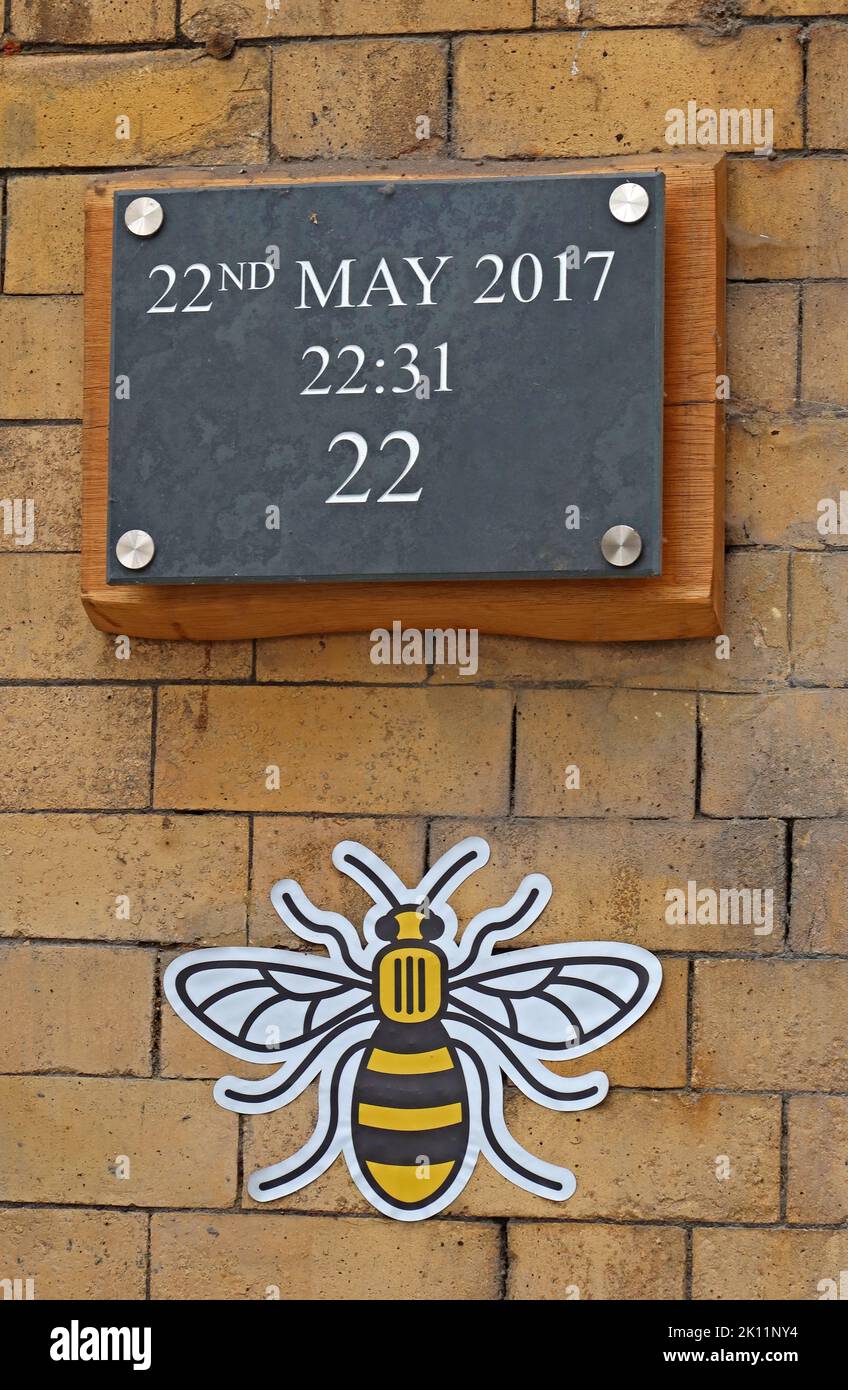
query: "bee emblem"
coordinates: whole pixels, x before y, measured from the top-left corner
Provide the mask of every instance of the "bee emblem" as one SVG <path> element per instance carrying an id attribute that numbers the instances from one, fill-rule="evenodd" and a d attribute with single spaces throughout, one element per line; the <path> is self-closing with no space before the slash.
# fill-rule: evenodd
<path id="1" fill-rule="evenodd" d="M 246 946 L 192 951 L 172 962 L 165 975 L 165 994 L 177 1014 L 206 1040 L 243 1061 L 280 1063 L 275 1073 L 254 1081 L 224 1075 L 213 1089 L 219 1106 L 252 1115 L 278 1109 L 318 1081 L 318 1120 L 312 1136 L 293 1156 L 251 1175 L 249 1194 L 261 1202 L 283 1197 L 316 1179 L 343 1153 L 354 1184 L 378 1212 L 405 1221 L 421 1220 L 446 1208 L 465 1187 L 481 1152 L 503 1177 L 537 1195 L 562 1202 L 576 1189 L 574 1174 L 524 1151 L 508 1132 L 503 1115 L 504 1078 L 537 1103 L 555 1110 L 579 1110 L 598 1104 L 608 1092 L 607 1076 L 598 1070 L 579 1077 L 561 1077 L 542 1064 L 547 1060 L 581 1057 L 616 1037 L 644 1014 L 658 993 L 662 972 L 658 959 L 640 947 L 608 942 L 585 942 L 498 952 L 492 948 L 523 933 L 537 920 L 551 896 L 551 882 L 541 874 L 529 874 L 506 905 L 479 912 L 457 940 L 457 918 L 448 898 L 490 857 L 487 842 L 472 836 L 445 853 L 412 891 L 370 850 L 349 840 L 336 845 L 332 862 L 373 898 L 360 935 L 347 918 L 316 908 L 293 880 L 276 882 L 270 896 L 280 919 L 303 941 L 322 946 L 327 955 Z"/>

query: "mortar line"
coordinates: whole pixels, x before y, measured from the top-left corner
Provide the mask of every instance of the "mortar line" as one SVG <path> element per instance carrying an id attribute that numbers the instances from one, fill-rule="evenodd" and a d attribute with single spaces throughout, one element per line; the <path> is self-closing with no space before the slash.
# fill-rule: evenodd
<path id="1" fill-rule="evenodd" d="M 713 950 L 705 947 L 684 951 L 654 946 L 649 948 L 660 959 L 667 960 L 740 962 L 745 961 L 764 965 L 769 963 L 796 964 L 800 963 L 841 964 L 848 963 L 848 953 L 801 953 L 786 951 L 763 952 L 721 949 Z M 29 930 L 24 934 L 0 934 L 0 942 L 6 946 L 26 946 L 79 948 L 100 946 L 115 949 L 148 951 L 157 949 L 170 950 L 195 946 L 201 938 L 195 937 L 168 939 L 161 938 L 117 939 L 105 936 L 89 937 L 68 937 L 39 935 Z M 729 1093 L 759 1093 L 768 1094 L 779 1088 L 745 1088 L 741 1091 L 731 1088 L 709 1087 L 701 1090 L 725 1090 Z M 507 961 L 514 947 L 495 946 L 495 952 Z"/>
<path id="2" fill-rule="evenodd" d="M 496 1226 L 500 1220 L 517 1225 L 543 1225 L 596 1227 L 600 1225 L 624 1228 L 659 1228 L 686 1231 L 690 1225 L 692 1230 L 763 1231 L 781 1231 L 792 1234 L 816 1231 L 832 1234 L 844 1231 L 844 1221 L 829 1223 L 809 1221 L 795 1223 L 751 1217 L 740 1221 L 724 1221 L 709 1217 L 642 1217 L 624 1218 L 600 1212 L 580 1217 L 562 1215 L 506 1216 L 485 1213 L 472 1215 L 457 1214 L 448 1210 L 439 1214 L 438 1220 L 459 1226 L 468 1225 Z M 216 1207 L 119 1203 L 103 1203 L 18 1200 L 0 1200 L 0 1210 L 18 1210 L 95 1211 L 111 1217 L 123 1212 L 156 1215 L 182 1214 L 202 1218 L 212 1218 L 235 1215 L 249 1219 L 276 1219 L 282 1221 L 295 1217 L 340 1217 L 374 1222 L 374 1212 L 301 1207 L 258 1211 L 251 1207 L 220 1206 Z"/>
<path id="3" fill-rule="evenodd" d="M 693 801 L 694 805 L 693 818 L 703 814 L 701 807 L 703 740 L 702 713 L 702 692 L 695 692 L 695 749 Z"/>
<path id="4" fill-rule="evenodd" d="M 159 948 L 155 953 L 153 964 L 151 1022 L 149 1060 L 151 1078 L 161 1076 L 162 1006 L 162 981 L 164 948 Z"/>
<path id="5" fill-rule="evenodd" d="M 152 1296 L 152 1218 L 154 1213 L 154 1209 L 149 1209 L 147 1213 L 146 1234 L 145 1279 L 145 1286 L 144 1301 L 150 1301 Z"/>
<path id="6" fill-rule="evenodd" d="M 318 804 L 291 810 L 246 806 L 234 809 L 185 805 L 152 805 L 102 804 L 24 807 L 0 807 L 0 818 L 16 816 L 152 816 L 240 818 L 252 814 L 277 819 L 307 819 L 325 815 L 344 821 L 366 819 L 377 822 L 421 822 L 421 813 L 396 810 L 385 812 L 359 809 L 329 811 Z M 509 818 L 521 826 L 595 826 L 626 827 L 637 824 L 640 828 L 669 826 L 696 831 L 712 825 L 717 827 L 738 824 L 751 827 L 778 823 L 781 819 L 772 814 L 715 816 L 703 814 L 689 818 L 678 816 L 655 817 L 630 815 L 557 817 L 548 815 L 538 816 L 523 814 Z M 503 819 L 502 811 L 493 809 L 462 813 L 445 811 L 434 815 L 433 820 L 438 823 L 477 824 L 482 820 Z M 798 819 L 819 819 L 843 826 L 848 819 L 845 815 L 817 816 L 808 814 Z M 760 956 L 764 952 L 747 952 L 741 949 L 731 954 Z M 688 950 L 669 953 L 688 957 Z M 838 957 L 839 953 L 827 952 L 820 955 Z"/>
<path id="7" fill-rule="evenodd" d="M 509 1248 L 509 1218 L 504 1218 L 499 1223 L 499 1289 L 497 1297 L 497 1301 L 509 1301 L 509 1271 L 510 1267 Z"/>
<path id="8" fill-rule="evenodd" d="M 237 1210 L 243 1209 L 244 1195 L 244 1150 L 246 1119 L 245 1115 L 239 1114 L 238 1119 L 236 1162 L 236 1178 L 233 1208 Z"/>
<path id="9" fill-rule="evenodd" d="M 513 38 L 517 36 L 541 38 L 560 36 L 564 39 L 579 33 L 582 25 L 568 23 L 560 25 L 538 27 L 532 24 L 499 29 L 429 30 L 399 32 L 391 30 L 375 30 L 352 34 L 268 35 L 238 36 L 235 49 L 273 48 L 334 43 L 355 44 L 365 39 L 399 41 L 411 44 L 456 38 L 484 40 Z M 23 43 L 22 56 L 81 55 L 138 55 L 146 50 L 157 52 L 173 50 L 192 52 L 198 57 L 205 57 L 203 42 L 189 40 L 179 29 L 175 37 L 158 40 L 153 39 L 105 44 L 66 43 L 42 40 Z M 591 28 L 589 32 L 601 39 L 608 34 L 666 33 L 672 32 L 717 39 L 732 37 L 721 26 L 702 21 L 695 23 L 672 22 L 653 24 L 607 24 Z M 807 28 L 803 16 L 771 15 L 744 15 L 743 29 Z M 846 14 L 826 12 L 809 17 L 811 21 L 819 23 L 826 20 L 842 28 L 846 27 Z"/>
<path id="10" fill-rule="evenodd" d="M 687 971 L 686 1019 L 685 1089 L 688 1091 L 693 1089 L 693 1059 L 694 1037 L 694 1001 L 695 979 L 695 957 L 689 957 Z"/>

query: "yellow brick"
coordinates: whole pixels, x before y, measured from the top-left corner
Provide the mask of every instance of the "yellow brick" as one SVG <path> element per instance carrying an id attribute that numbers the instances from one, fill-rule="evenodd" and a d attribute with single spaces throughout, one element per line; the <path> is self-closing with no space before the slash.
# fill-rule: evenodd
<path id="1" fill-rule="evenodd" d="M 82 299 L 77 297 L 1 296 L 0 301 L 0 352 L 4 365 L 0 380 L 0 416 L 10 419 L 64 419 L 80 417 L 82 410 Z"/>
<path id="2" fill-rule="evenodd" d="M 793 664 L 796 681 L 804 684 L 834 686 L 844 685 L 848 679 L 848 632 L 844 620 L 848 605 L 848 553 L 807 554 L 793 555 L 793 619 L 792 630 Z"/>
<path id="3" fill-rule="evenodd" d="M 367 633 L 348 634 L 335 634 L 297 638 L 261 639 L 257 642 L 257 677 L 258 681 L 292 682 L 357 682 L 387 684 L 421 684 L 427 679 L 428 667 L 387 664 L 374 664 L 371 660 L 372 643 Z"/>
<path id="4" fill-rule="evenodd" d="M 336 844 L 347 838 L 364 844 L 391 866 L 401 879 L 414 887 L 424 874 L 425 823 L 410 820 L 259 817 L 254 820 L 252 894 L 250 917 L 251 944 L 315 950 L 291 933 L 281 920 L 270 902 L 270 889 L 280 878 L 292 878 L 299 882 L 312 902 L 323 910 L 341 913 L 359 929 L 373 901 L 357 884 L 334 868 L 330 857 Z"/>
<path id="5" fill-rule="evenodd" d="M 34 535 L 31 546 L 41 551 L 79 549 L 80 539 L 81 429 L 75 426 L 0 427 L 0 499 L 30 499 L 33 504 Z M 4 525 L 0 524 L 0 552 L 26 549 L 17 543 L 13 528 L 7 533 Z"/>
<path id="6" fill-rule="evenodd" d="M 167 40 L 175 35 L 175 0 L 124 0 L 88 0 L 82 4 L 71 3 L 57 4 L 52 0 L 12 0 L 11 29 L 16 38 L 26 43 L 97 44 L 117 44 Z"/>
<path id="7" fill-rule="evenodd" d="M 811 1230 L 716 1230 L 707 1228 L 693 1232 L 693 1298 L 699 1300 L 800 1301 L 839 1297 L 840 1272 L 848 1268 L 848 1232 Z"/>
<path id="8" fill-rule="evenodd" d="M 588 1218 L 595 1217 L 625 1220 L 680 1220 L 769 1221 L 777 1219 L 779 1208 L 780 1101 L 778 1097 L 763 1097 L 616 1090 L 596 1108 L 580 1112 L 559 1113 L 539 1107 L 514 1091 L 508 1094 L 505 1109 L 507 1123 L 518 1142 L 529 1151 L 573 1170 L 577 1181 L 576 1192 L 565 1204 L 556 1204 L 511 1185 L 482 1160 L 452 1210 L 456 1215 Z M 717 1157 L 730 1156 L 731 1177 L 721 1179 Z"/>
<path id="9" fill-rule="evenodd" d="M 6 1279 L 33 1279 L 36 1300 L 144 1300 L 148 1222 L 144 1213 L 133 1213 L 18 1207 L 0 1212 L 0 1266 Z"/>
<path id="10" fill-rule="evenodd" d="M 695 1086 L 731 1086 L 735 1088 L 848 1090 L 848 1065 L 844 1045 L 848 1016 L 848 961 L 750 961 L 716 960 L 696 963 L 693 1074 Z"/>
<path id="11" fill-rule="evenodd" d="M 541 682 L 676 689 L 744 690 L 761 688 L 784 680 L 788 672 L 787 593 L 788 557 L 772 552 L 737 551 L 726 557 L 726 597 L 724 633 L 729 639 L 729 656 L 724 643 L 717 645 L 717 639 L 593 644 L 479 636 L 479 670 L 472 679 L 447 666 L 435 669 L 431 683 L 467 685 L 470 680 L 516 684 Z"/>
<path id="12" fill-rule="evenodd" d="M 141 680 L 152 678 L 245 678 L 250 675 L 252 656 L 250 642 L 160 642 L 107 635 L 96 630 L 84 612 L 79 597 L 79 561 L 77 556 L 30 556 L 20 553 L 0 557 L 0 680 L 81 679 Z"/>
<path id="13" fill-rule="evenodd" d="M 728 274 L 735 279 L 780 279 L 800 277 L 840 277 L 845 273 L 843 248 L 848 230 L 848 160 L 818 156 L 813 158 L 768 160 L 750 159 L 730 162 L 728 196 Z"/>
<path id="14" fill-rule="evenodd" d="M 727 321 L 728 372 L 730 379 L 730 404 L 734 410 L 760 409 L 789 410 L 795 402 L 798 336 L 799 291 L 796 285 L 735 284 L 728 286 Z"/>
<path id="15" fill-rule="evenodd" d="M 452 898 L 462 929 L 474 914 L 510 900 L 523 875 L 541 871 L 552 881 L 553 897 L 536 925 L 513 943 L 516 948 L 576 940 L 610 939 L 638 944 L 653 950 L 738 951 L 768 952 L 780 949 L 785 908 L 784 827 L 777 821 L 612 821 L 511 820 L 499 822 L 434 822 L 431 833 L 431 859 L 468 834 L 480 834 L 491 845 L 492 857 L 488 866 L 471 876 Z M 685 890 L 690 879 L 700 888 L 772 888 L 774 895 L 775 932 L 756 936 L 752 928 L 729 925 L 672 925 L 665 921 L 669 889 Z"/>
<path id="16" fill-rule="evenodd" d="M 468 690 L 371 690 L 366 701 L 357 689 L 224 688 L 165 687 L 160 691 L 155 803 L 164 807 L 421 815 L 430 813 L 481 814 L 505 810 L 508 791 L 511 699 L 507 692 Z M 266 789 L 267 768 L 276 766 L 280 772 L 280 790 Z"/>
<path id="17" fill-rule="evenodd" d="M 804 285 L 803 305 L 802 399 L 809 404 L 844 406 L 848 403 L 848 352 L 845 339 L 845 324 L 848 319 L 848 284 L 836 282 Z"/>
<path id="18" fill-rule="evenodd" d="M 583 28 L 599 26 L 624 26 L 694 24 L 700 22 L 703 0 L 569 0 L 536 0 L 536 22 L 539 27 L 564 28 Z"/>
<path id="19" fill-rule="evenodd" d="M 229 1206 L 235 1197 L 238 1117 L 215 1106 L 207 1083 L 152 1079 L 44 1077 L 0 1077 L 0 1104 L 5 1113 L 15 1114 L 15 1126 L 0 1131 L 0 1197 L 3 1201 L 64 1202 L 122 1206 Z M 122 1157 L 129 1160 L 129 1177 L 118 1177 Z"/>
<path id="20" fill-rule="evenodd" d="M 848 29 L 844 25 L 827 23 L 814 25 L 809 32 L 807 88 L 809 145 L 813 148 L 831 149 L 844 148 L 848 145 L 848 119 L 841 93 L 843 77 L 848 58 Z"/>
<path id="21" fill-rule="evenodd" d="M 266 132 L 269 100 L 268 55 L 263 49 L 242 49 L 224 63 L 190 51 L 22 56 L 4 64 L 4 85 L 0 97 L 0 163 L 11 167 L 122 166 L 129 164 L 217 164 L 240 161 L 257 163 L 267 158 Z"/>
<path id="22" fill-rule="evenodd" d="M 7 225 L 5 291 L 12 294 L 79 294 L 83 288 L 84 216 L 84 190 L 91 180 L 89 175 L 44 175 L 10 178 L 7 187 Z"/>
<path id="23" fill-rule="evenodd" d="M 2 1201 L 77 1202 L 104 1207 L 229 1207 L 234 1199 L 239 1118 L 215 1105 L 208 1085 L 199 1081 L 128 1080 L 124 1077 L 0 1076 L 0 1097 L 4 1109 L 15 1116 L 14 1130 L 0 1131 L 0 1192 Z M 129 1159 L 129 1177 L 120 1177 L 114 1169 L 127 1170 L 121 1159 Z"/>
<path id="24" fill-rule="evenodd" d="M 466 158 L 486 156 L 597 155 L 640 153 L 666 149 L 666 111 L 674 106 L 684 109 L 689 95 L 696 93 L 700 106 L 775 109 L 775 148 L 799 148 L 803 138 L 801 115 L 801 51 L 792 26 L 748 27 L 730 38 L 714 38 L 679 30 L 634 30 L 611 33 L 542 34 L 463 38 L 456 45 L 454 85 L 457 152 Z"/>
<path id="25" fill-rule="evenodd" d="M 788 690 L 778 694 L 755 696 L 712 695 L 702 697 L 703 736 L 701 810 L 709 816 L 807 816 L 844 814 L 848 808 L 848 760 L 845 755 L 848 730 L 848 690 Z"/>
<path id="26" fill-rule="evenodd" d="M 792 951 L 848 955 L 848 916 L 843 909 L 848 896 L 848 823 L 838 820 L 798 821 L 794 827 L 793 848 L 792 906 L 789 938 Z"/>
<path id="27" fill-rule="evenodd" d="M 508 1251 L 507 1298 L 514 1300 L 590 1300 L 674 1300 L 684 1298 L 685 1236 L 681 1229 L 660 1227 L 584 1225 L 576 1222 L 510 1223 L 507 1229 Z"/>
<path id="28" fill-rule="evenodd" d="M 147 805 L 149 793 L 151 699 L 148 691 L 121 688 L 51 687 L 0 687 L 0 736 L 7 761 L 0 789 L 0 807 L 7 809 L 100 808 L 132 808 Z"/>
<path id="29" fill-rule="evenodd" d="M 282 157 L 388 158 L 404 155 L 428 155 L 443 148 L 447 124 L 447 50 L 442 42 L 411 40 L 377 40 L 285 44 L 274 54 L 272 137 L 275 152 Z M 422 117 L 430 123 L 425 139 L 420 136 Z"/>
<path id="30" fill-rule="evenodd" d="M 351 1220 L 258 1213 L 221 1213 L 214 1216 L 186 1214 L 154 1215 L 152 1230 L 152 1297 L 159 1299 L 267 1299 L 269 1295 L 294 1300 L 440 1300 L 497 1299 L 500 1285 L 500 1235 L 496 1226 L 485 1223 L 454 1223 L 434 1220 L 413 1224 L 376 1219 Z"/>
<path id="31" fill-rule="evenodd" d="M 848 1223 L 848 1101 L 847 1097 L 797 1096 L 789 1099 L 789 1138 L 787 1219 L 792 1223 Z"/>
<path id="32" fill-rule="evenodd" d="M 685 816 L 693 814 L 695 778 L 695 706 L 691 696 L 651 691 L 523 691 L 518 697 L 515 809 L 518 815 L 617 816 Z M 567 768 L 579 768 L 579 787 L 566 787 Z"/>
<path id="33" fill-rule="evenodd" d="M 38 946 L 21 943 L 0 945 L 0 1071 L 7 1072 L 73 1071 L 90 1073 L 150 1075 L 150 1034 L 153 999 L 153 955 L 149 952 L 109 946 Z"/>
<path id="34" fill-rule="evenodd" d="M 221 944 L 243 940 L 245 927 L 247 871 L 247 825 L 245 819 L 224 816 L 14 815 L 0 816 L 0 900 L 3 904 L 2 930 L 5 935 Z"/>
<path id="35" fill-rule="evenodd" d="M 334 0 L 288 0 L 276 10 L 270 9 L 265 0 L 241 0 L 235 10 L 228 0 L 216 0 L 210 5 L 203 0 L 186 0 L 182 8 L 182 30 L 193 40 L 202 41 L 216 29 L 237 33 L 238 37 L 316 37 L 373 34 L 406 34 L 530 27 L 533 20 L 533 0 L 417 0 Z"/>
<path id="36" fill-rule="evenodd" d="M 727 487 L 727 532 L 731 544 L 788 545 L 808 549 L 848 545 L 848 535 L 833 534 L 823 537 L 817 526 L 822 516 L 819 506 L 823 499 L 839 500 L 840 491 L 848 489 L 848 421 L 842 418 L 796 419 L 762 415 L 733 422 L 728 432 Z"/>

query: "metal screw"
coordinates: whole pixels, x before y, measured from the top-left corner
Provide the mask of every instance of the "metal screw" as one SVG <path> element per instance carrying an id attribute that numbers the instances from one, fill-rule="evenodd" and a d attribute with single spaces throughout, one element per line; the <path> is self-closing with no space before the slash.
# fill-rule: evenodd
<path id="1" fill-rule="evenodd" d="M 640 556 L 642 549 L 642 538 L 635 529 L 627 525 L 616 525 L 609 528 L 604 534 L 601 540 L 601 550 L 607 562 L 617 567 L 626 567 L 634 563 Z"/>
<path id="2" fill-rule="evenodd" d="M 116 556 L 121 565 L 127 569 L 138 570 L 145 568 L 153 559 L 155 552 L 155 544 L 152 537 L 146 532 L 142 530 L 130 530 L 121 535 L 116 545 Z"/>
<path id="3" fill-rule="evenodd" d="M 164 213 L 161 205 L 157 200 L 147 196 L 143 196 L 133 200 L 126 208 L 124 216 L 125 225 L 132 234 L 141 237 L 148 237 L 154 235 L 160 228 L 164 219 Z"/>
<path id="4" fill-rule="evenodd" d="M 647 191 L 641 186 L 630 182 L 617 185 L 610 195 L 609 202 L 610 211 L 615 219 L 623 223 L 631 224 L 640 221 L 646 214 L 649 208 L 650 200 Z"/>

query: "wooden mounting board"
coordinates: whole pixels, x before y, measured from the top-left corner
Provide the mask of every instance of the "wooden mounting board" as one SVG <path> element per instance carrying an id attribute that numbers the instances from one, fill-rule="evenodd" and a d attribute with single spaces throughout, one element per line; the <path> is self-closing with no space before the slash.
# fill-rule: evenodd
<path id="1" fill-rule="evenodd" d="M 207 640 L 364 631 L 398 622 L 411 627 L 474 627 L 485 633 L 585 641 L 662 639 L 711 636 L 720 632 L 723 614 L 724 492 L 723 411 L 716 399 L 716 377 L 724 372 L 725 174 L 723 157 L 701 153 L 598 161 L 549 161 L 362 166 L 284 165 L 252 172 L 152 170 L 98 177 L 88 189 L 86 204 L 85 348 L 82 600 L 92 623 L 102 631 L 139 637 Z M 615 171 L 663 171 L 666 180 L 665 353 L 663 569 L 661 576 L 628 580 L 571 579 L 184 585 L 109 585 L 106 580 L 113 198 L 115 191 L 142 187 L 248 186 L 256 183 L 323 182 L 360 177 L 398 179 L 495 177 Z"/>

